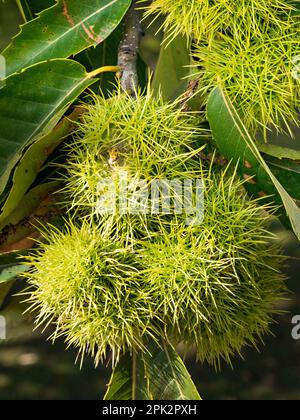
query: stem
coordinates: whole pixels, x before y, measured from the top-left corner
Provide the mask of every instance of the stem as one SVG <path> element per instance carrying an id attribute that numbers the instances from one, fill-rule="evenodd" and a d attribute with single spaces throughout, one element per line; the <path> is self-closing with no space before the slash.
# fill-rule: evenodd
<path id="1" fill-rule="evenodd" d="M 133 0 L 132 4 L 125 18 L 125 31 L 123 39 L 120 43 L 118 57 L 118 64 L 121 70 L 120 71 L 119 76 L 121 80 L 121 89 L 126 92 L 128 92 L 131 96 L 135 96 L 138 88 L 137 61 L 140 35 L 140 27 L 139 14 L 135 7 L 137 1 Z"/>
<path id="2" fill-rule="evenodd" d="M 99 68 L 87 74 L 89 79 L 96 77 L 101 74 L 107 72 L 117 72 L 121 69 L 117 66 L 106 66 Z"/>
<path id="3" fill-rule="evenodd" d="M 181 108 L 183 112 L 187 112 L 189 111 L 189 107 L 188 103 L 192 97 L 196 95 L 200 82 L 200 77 L 196 78 L 198 79 L 192 80 L 190 81 L 187 89 L 185 93 L 184 94 L 183 99 L 181 103 Z"/>
<path id="4" fill-rule="evenodd" d="M 15 225 L 11 224 L 7 226 L 1 231 L 0 240 L 0 253 L 4 253 L 28 249 L 32 248 L 34 244 L 36 239 L 40 237 L 40 234 L 37 228 L 39 226 L 43 223 L 50 223 L 56 216 L 60 215 L 62 211 L 54 209 L 55 210 L 49 210 L 46 214 L 42 215 L 34 215 L 26 217 L 22 221 Z"/>
<path id="5" fill-rule="evenodd" d="M 25 23 L 27 22 L 26 16 L 20 0 L 16 0 L 17 5 L 21 15 Z"/>
<path id="6" fill-rule="evenodd" d="M 133 352 L 132 357 L 132 400 L 136 400 L 136 390 L 137 382 L 136 378 L 137 374 L 137 354 L 134 350 Z"/>

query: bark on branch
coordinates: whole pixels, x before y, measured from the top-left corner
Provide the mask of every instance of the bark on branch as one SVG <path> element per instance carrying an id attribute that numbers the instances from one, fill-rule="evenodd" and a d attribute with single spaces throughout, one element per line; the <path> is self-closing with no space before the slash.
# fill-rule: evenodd
<path id="1" fill-rule="evenodd" d="M 139 13 L 136 9 L 136 3 L 134 0 L 125 18 L 125 31 L 123 39 L 120 43 L 118 57 L 118 65 L 121 69 L 119 75 L 121 82 L 121 86 L 122 90 L 128 92 L 130 95 L 135 96 L 138 88 L 137 61 L 140 35 L 141 31 L 140 28 Z"/>

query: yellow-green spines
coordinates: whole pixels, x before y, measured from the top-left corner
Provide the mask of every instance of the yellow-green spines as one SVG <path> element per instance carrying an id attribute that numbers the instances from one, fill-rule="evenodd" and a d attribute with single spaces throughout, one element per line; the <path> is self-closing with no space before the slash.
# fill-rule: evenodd
<path id="1" fill-rule="evenodd" d="M 254 201 L 249 201 L 241 189 L 241 184 L 232 175 L 215 176 L 211 173 L 205 181 L 205 219 L 201 225 L 188 227 L 174 221 L 169 229 L 162 229 L 159 237 L 143 245 L 147 264 L 145 284 L 157 306 L 157 313 L 166 326 L 168 336 L 177 343 L 183 343 L 186 350 L 195 345 L 199 360 L 208 362 L 218 367 L 222 359 L 227 362 L 247 344 L 255 345 L 268 330 L 275 308 L 285 289 L 283 276 L 281 272 L 283 260 L 278 245 L 268 230 L 268 220 L 263 208 Z"/>
<path id="2" fill-rule="evenodd" d="M 163 15 L 163 27 L 170 32 L 170 37 L 174 37 L 181 34 L 197 40 L 203 39 L 210 40 L 221 33 L 228 32 L 234 36 L 241 38 L 245 35 L 252 34 L 256 36 L 262 36 L 265 29 L 270 26 L 278 27 L 279 29 L 288 25 L 287 20 L 289 18 L 292 8 L 288 3 L 280 0 L 189 0 L 155 0 L 147 7 L 146 16 L 150 16 L 156 13 Z"/>
<path id="3" fill-rule="evenodd" d="M 179 106 L 179 101 L 165 104 L 161 96 L 154 97 L 149 90 L 145 96 L 138 93 L 135 98 L 121 91 L 107 99 L 101 96 L 94 96 L 94 103 L 87 106 L 87 111 L 83 117 L 83 122 L 79 125 L 77 138 L 73 145 L 75 150 L 77 144 L 82 147 L 82 153 L 98 154 L 99 167 L 106 168 L 107 173 L 113 173 L 115 168 L 122 167 L 127 168 L 134 175 L 139 174 L 144 177 L 149 177 L 180 173 L 181 169 L 186 167 L 185 163 L 189 157 L 197 153 L 194 146 L 201 131 L 199 127 L 200 119 L 199 114 L 183 112 Z M 79 155 L 78 162 L 83 157 Z"/>
<path id="4" fill-rule="evenodd" d="M 105 358 L 108 350 L 112 351 L 113 360 L 117 361 L 120 355 L 128 349 L 143 349 L 143 336 L 148 336 L 158 332 L 155 328 L 155 314 L 152 308 L 153 303 L 142 284 L 143 280 L 139 271 L 141 267 L 136 255 L 130 250 L 111 242 L 99 230 L 85 224 L 80 229 L 71 223 L 63 233 L 53 228 L 49 233 L 43 233 L 44 241 L 40 245 L 40 251 L 28 258 L 28 262 L 32 267 L 31 272 L 26 275 L 34 289 L 27 301 L 37 316 L 35 323 L 45 325 L 50 324 L 55 326 L 55 330 L 51 337 L 54 340 L 61 336 L 65 339 L 68 345 L 73 345 L 78 348 L 82 356 L 87 352 L 91 354 L 97 364 Z"/>
<path id="5" fill-rule="evenodd" d="M 182 112 L 177 102 L 165 105 L 160 97 L 154 98 L 150 92 L 145 97 L 139 94 L 134 99 L 128 95 L 120 93 L 108 99 L 101 97 L 95 97 L 94 105 L 89 105 L 69 153 L 69 160 L 67 165 L 66 188 L 67 193 L 71 199 L 71 206 L 78 217 L 97 220 L 101 223 L 104 215 L 99 210 L 99 204 L 103 196 L 106 182 L 113 182 L 118 192 L 119 182 L 126 179 L 128 186 L 128 190 L 134 191 L 140 181 L 145 182 L 150 190 L 152 180 L 170 180 L 187 178 L 198 179 L 201 175 L 200 157 L 197 158 L 200 136 L 206 132 L 200 128 L 201 118 L 196 114 Z M 149 217 L 141 213 L 134 215 L 127 212 L 123 214 L 116 208 L 116 214 L 112 211 L 107 213 L 105 220 L 117 237 L 122 236 L 128 244 L 135 238 L 148 237 L 152 230 L 157 230 L 156 224 L 165 217 Z M 132 207 L 134 196 L 130 203 Z"/>
<path id="6" fill-rule="evenodd" d="M 107 100 L 97 97 L 94 105 L 89 105 L 70 151 L 66 191 L 71 195 L 70 206 L 75 209 L 76 225 L 69 223 L 63 233 L 56 230 L 45 235 L 46 241 L 40 244 L 40 251 L 28 259 L 33 269 L 26 275 L 34 289 L 28 300 L 37 312 L 37 323 L 52 323 L 56 326 L 53 338 L 64 336 L 68 344 L 77 346 L 82 353 L 89 350 L 97 363 L 102 360 L 110 348 L 114 363 L 124 351 L 133 349 L 144 351 L 149 337 L 159 340 L 161 336 L 175 344 L 183 342 L 186 349 L 195 344 L 199 359 L 218 365 L 222 357 L 227 361 L 247 343 L 254 344 L 268 330 L 275 304 L 281 299 L 284 288 L 284 281 L 280 269 L 282 257 L 268 230 L 268 222 L 264 207 L 259 202 L 248 198 L 234 171 L 229 167 L 215 174 L 210 167 L 202 167 L 197 151 L 192 148 L 199 135 L 198 120 L 195 116 L 183 113 L 174 105 L 164 105 L 150 96 L 133 98 L 119 94 Z M 98 182 L 124 172 L 133 178 L 137 176 L 150 182 L 152 178 L 202 180 L 204 189 L 204 219 L 187 225 L 186 214 L 96 214 L 93 208 L 100 197 Z"/>
<path id="7" fill-rule="evenodd" d="M 80 228 L 70 225 L 65 232 L 53 231 L 45 236 L 46 242 L 40 243 L 40 251 L 28 258 L 33 270 L 25 275 L 34 289 L 28 300 L 37 315 L 37 324 L 53 324 L 56 328 L 51 338 L 64 337 L 67 343 L 78 348 L 81 355 L 88 351 L 95 359 L 96 364 L 106 357 L 108 350 L 112 352 L 113 362 L 117 362 L 121 354 L 130 349 L 145 351 L 147 339 L 163 336 L 175 344 L 184 343 L 186 351 L 195 344 L 198 358 L 218 366 L 223 357 L 227 362 L 247 344 L 255 344 L 269 329 L 275 305 L 279 302 L 285 289 L 283 276 L 280 272 L 282 258 L 272 236 L 267 229 L 268 225 L 264 210 L 254 201 L 249 201 L 241 190 L 241 183 L 236 181 L 234 176 L 210 176 L 206 181 L 206 218 L 200 226 L 185 226 L 180 218 L 174 217 L 168 225 L 161 225 L 159 230 L 151 238 L 135 243 L 134 249 L 125 248 L 122 243 L 114 242 L 106 235 L 104 226 L 84 225 Z"/>
<path id="8" fill-rule="evenodd" d="M 210 44 L 200 43 L 196 46 L 194 55 L 201 61 L 201 85 L 203 90 L 208 92 L 215 86 L 221 85 L 240 114 L 247 128 L 254 134 L 259 129 L 265 131 L 267 127 L 276 127 L 278 131 L 287 130 L 292 123 L 298 124 L 298 116 L 300 88 L 300 81 L 296 69 L 299 64 L 300 44 L 300 27 L 298 23 L 279 33 L 274 30 L 267 32 L 262 39 L 250 36 L 240 40 L 227 35 L 222 35 L 217 39 L 213 40 Z"/>
<path id="9" fill-rule="evenodd" d="M 294 123 L 298 124 L 299 95 L 300 91 L 299 71 L 299 43 L 300 35 L 299 10 L 295 10 L 292 3 L 279 0 L 212 0 L 154 0 L 148 8 L 147 15 L 155 12 L 164 14 L 163 26 L 169 33 L 169 38 L 182 34 L 193 40 L 195 48 L 192 52 L 196 66 L 200 68 L 203 75 L 199 82 L 200 89 L 209 91 L 212 86 L 222 85 L 236 108 L 240 113 L 247 128 L 255 135 L 257 129 L 262 128 L 266 138 L 266 130 L 275 128 L 279 131 L 287 131 Z"/>

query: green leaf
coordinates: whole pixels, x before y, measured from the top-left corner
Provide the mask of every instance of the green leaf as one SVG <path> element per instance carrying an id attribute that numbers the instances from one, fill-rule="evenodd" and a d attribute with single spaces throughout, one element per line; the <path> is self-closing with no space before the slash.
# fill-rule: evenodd
<path id="1" fill-rule="evenodd" d="M 15 278 L 20 274 L 29 270 L 28 265 L 23 264 L 21 259 L 22 255 L 18 252 L 14 252 L 12 253 L 0 254 L 0 310 L 1 310 L 5 299 L 7 295 L 12 287 L 14 283 Z"/>
<path id="2" fill-rule="evenodd" d="M 202 400 L 182 360 L 172 346 L 163 342 L 162 347 L 160 347 L 152 341 L 147 348 L 148 352 L 140 352 L 131 356 L 127 354 L 122 358 L 114 370 L 109 386 L 108 390 L 104 398 L 106 400 Z"/>
<path id="3" fill-rule="evenodd" d="M 53 216 L 59 213 L 59 208 L 55 205 L 55 201 L 53 195 L 57 190 L 59 186 L 59 182 L 54 181 L 38 185 L 31 189 L 24 197 L 16 208 L 2 224 L 1 228 L 0 243 L 0 252 L 7 252 L 7 247 L 10 252 L 10 247 L 27 238 L 36 231 L 36 225 L 40 219 L 45 219 L 45 217 L 49 212 L 53 218 Z"/>
<path id="4" fill-rule="evenodd" d="M 19 74 L 13 75 L 6 80 L 6 86 L 0 90 L 0 195 L 5 190 L 11 171 L 19 160 L 25 148 L 42 136 L 49 127 L 50 122 L 63 112 L 86 88 L 94 82 L 83 66 L 71 60 L 54 60 L 34 66 Z"/>
<path id="5" fill-rule="evenodd" d="M 262 156 L 274 175 L 290 195 L 296 200 L 300 200 L 300 163 L 294 160 L 278 158 L 262 153 Z"/>
<path id="6" fill-rule="evenodd" d="M 207 109 L 209 122 L 212 130 L 213 136 L 218 146 L 221 153 L 228 159 L 239 165 L 238 167 L 240 176 L 248 181 L 245 185 L 250 193 L 261 195 L 263 194 L 274 195 L 270 200 L 283 204 L 292 227 L 299 240 L 300 240 L 300 210 L 293 199 L 284 188 L 270 169 L 261 155 L 256 145 L 247 131 L 237 113 L 221 88 L 215 88 L 210 95 Z"/>
<path id="7" fill-rule="evenodd" d="M 38 18 L 31 21 L 22 26 L 21 31 L 13 40 L 11 44 L 2 53 L 6 60 L 6 70 L 8 76 L 20 70 L 32 65 L 49 59 L 60 58 L 66 58 L 78 53 L 91 46 L 96 46 L 109 36 L 118 25 L 129 7 L 131 0 L 59 0 L 57 4 L 41 13 Z"/>
<path id="8" fill-rule="evenodd" d="M 16 266 L 2 267 L 0 265 L 0 285 L 3 283 L 8 282 L 12 280 L 20 274 L 25 272 L 26 271 L 30 270 L 29 269 L 28 265 L 14 265 Z"/>
<path id="9" fill-rule="evenodd" d="M 162 45 L 158 62 L 154 76 L 153 83 L 153 87 L 154 95 L 161 91 L 163 98 L 167 101 L 176 99 L 185 91 L 188 85 L 187 77 L 192 73 L 190 67 L 191 62 L 190 47 L 189 42 L 186 37 L 178 36 L 169 43 L 166 43 L 169 34 L 165 33 L 165 43 Z"/>
<path id="10" fill-rule="evenodd" d="M 3 304 L 9 292 L 14 284 L 14 282 L 16 281 L 12 280 L 1 284 L 0 282 L 0 310 L 2 310 L 3 306 Z"/>
<path id="11" fill-rule="evenodd" d="M 148 388 L 144 372 L 144 363 L 141 355 L 136 355 L 132 356 L 128 353 L 123 356 L 114 370 L 112 377 L 109 384 L 109 388 L 103 400 L 150 400 L 151 398 Z"/>
<path id="12" fill-rule="evenodd" d="M 40 138 L 27 149 L 17 165 L 14 171 L 12 179 L 12 186 L 7 198 L 0 211 L 0 230 L 3 226 L 3 221 L 15 210 L 35 179 L 43 164 L 56 148 L 70 132 L 74 125 L 74 122 L 82 112 L 81 112 L 80 108 L 76 108 L 74 112 L 68 117 L 64 118 L 56 128 L 49 134 Z"/>
<path id="13" fill-rule="evenodd" d="M 300 151 L 298 150 L 293 149 L 276 145 L 269 143 L 258 143 L 257 146 L 260 152 L 261 152 L 279 159 L 284 159 L 284 158 L 297 161 L 300 165 Z"/>

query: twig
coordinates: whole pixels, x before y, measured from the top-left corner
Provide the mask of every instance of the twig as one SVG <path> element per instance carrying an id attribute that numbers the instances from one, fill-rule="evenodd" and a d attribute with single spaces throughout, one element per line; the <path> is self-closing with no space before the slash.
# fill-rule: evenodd
<path id="1" fill-rule="evenodd" d="M 139 45 L 139 41 L 141 32 L 140 28 L 139 13 L 135 8 L 136 4 L 135 0 L 134 0 L 125 18 L 125 31 L 123 39 L 120 43 L 118 57 L 118 65 L 121 69 L 118 75 L 121 80 L 121 86 L 122 90 L 128 92 L 130 95 L 135 96 L 137 91 L 138 86 L 137 63 L 137 58 Z"/>
<path id="2" fill-rule="evenodd" d="M 133 350 L 132 359 L 132 400 L 136 400 L 137 394 L 136 396 L 137 380 L 137 354 L 135 350 Z"/>
<path id="3" fill-rule="evenodd" d="M 41 201 L 37 208 L 28 216 L 19 221 L 15 224 L 10 224 L 4 227 L 0 232 L 0 252 L 9 252 L 12 250 L 18 250 L 32 247 L 35 242 L 29 238 L 36 238 L 40 236 L 38 228 L 41 224 L 51 222 L 56 217 L 63 213 L 63 209 L 57 206 L 57 198 L 52 195 L 62 186 L 56 185 L 52 190 L 48 191 L 48 195 L 41 198 Z"/>
<path id="4" fill-rule="evenodd" d="M 44 215 L 36 216 L 30 216 L 24 219 L 16 225 L 9 225 L 5 227 L 1 233 L 0 240 L 0 253 L 2 253 L 29 249 L 33 247 L 35 243 L 35 240 L 39 238 L 40 234 L 37 228 L 37 225 L 41 225 L 43 223 L 48 223 L 52 221 L 54 217 L 58 216 L 61 212 L 48 211 L 50 212 Z"/>
<path id="5" fill-rule="evenodd" d="M 206 162 L 213 163 L 219 166 L 224 166 L 228 164 L 228 160 L 227 160 L 222 156 L 215 153 L 210 153 L 206 154 L 202 151 L 201 150 L 198 154 L 200 158 L 203 162 Z"/>
<path id="6" fill-rule="evenodd" d="M 198 78 L 189 82 L 188 87 L 183 96 L 183 98 L 181 104 L 181 108 L 183 112 L 188 112 L 189 110 L 189 105 L 188 103 L 192 97 L 196 95 L 198 87 L 199 87 L 201 77 L 198 77 Z"/>

